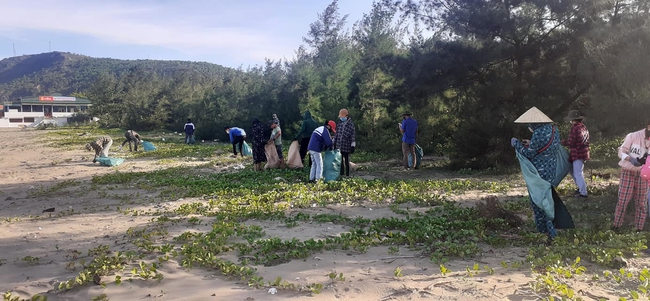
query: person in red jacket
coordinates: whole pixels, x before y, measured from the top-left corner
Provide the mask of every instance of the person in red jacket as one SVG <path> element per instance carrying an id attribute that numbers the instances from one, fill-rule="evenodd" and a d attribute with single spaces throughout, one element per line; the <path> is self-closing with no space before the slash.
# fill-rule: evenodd
<path id="1" fill-rule="evenodd" d="M 588 198 L 588 192 L 583 170 L 584 168 L 584 163 L 590 159 L 589 147 L 590 143 L 589 131 L 583 123 L 584 117 L 576 110 L 571 110 L 565 119 L 573 124 L 568 139 L 561 142 L 564 146 L 568 146 L 570 150 L 569 159 L 572 164 L 572 168 L 570 173 L 578 187 L 575 197 Z"/>

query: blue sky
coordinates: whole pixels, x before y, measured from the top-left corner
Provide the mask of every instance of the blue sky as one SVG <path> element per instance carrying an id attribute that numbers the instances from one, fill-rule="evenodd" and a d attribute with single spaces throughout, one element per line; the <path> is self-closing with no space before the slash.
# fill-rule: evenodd
<path id="1" fill-rule="evenodd" d="M 0 59 L 13 56 L 14 43 L 17 55 L 48 52 L 50 41 L 52 51 L 71 52 L 96 57 L 107 57 L 123 59 L 148 59 L 207 61 L 230 67 L 249 66 L 263 63 L 265 58 L 275 59 L 292 58 L 295 50 L 302 44 L 302 37 L 307 34 L 310 25 L 331 1 L 327 0 L 193 0 L 121 0 L 99 1 L 77 0 L 0 0 L 3 15 L 0 19 Z M 339 0 L 339 8 L 342 15 L 348 14 L 349 27 L 371 9 L 373 0 Z"/>

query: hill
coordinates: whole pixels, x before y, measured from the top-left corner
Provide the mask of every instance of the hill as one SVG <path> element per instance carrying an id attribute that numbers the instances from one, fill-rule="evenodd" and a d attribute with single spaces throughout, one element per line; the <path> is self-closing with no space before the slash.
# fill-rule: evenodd
<path id="1" fill-rule="evenodd" d="M 126 72 L 138 69 L 156 74 L 158 78 L 164 81 L 176 79 L 180 76 L 209 82 L 222 79 L 226 73 L 234 71 L 233 69 L 214 64 L 202 62 L 146 60 L 124 60 L 105 58 L 95 58 L 76 54 L 60 52 L 49 52 L 40 54 L 19 56 L 0 60 L 0 102 L 20 97 L 56 93 L 68 94 L 86 91 L 101 73 L 113 74 L 117 77 Z"/>

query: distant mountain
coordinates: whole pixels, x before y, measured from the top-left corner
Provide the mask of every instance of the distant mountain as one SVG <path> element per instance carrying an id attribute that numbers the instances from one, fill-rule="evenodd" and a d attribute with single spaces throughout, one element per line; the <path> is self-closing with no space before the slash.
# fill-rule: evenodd
<path id="1" fill-rule="evenodd" d="M 171 80 L 180 76 L 193 78 L 200 78 L 208 81 L 222 79 L 224 75 L 235 70 L 219 65 L 202 62 L 143 60 L 124 60 L 105 58 L 94 58 L 77 54 L 58 52 L 49 52 L 40 54 L 19 56 L 0 60 L 0 102 L 22 97 L 58 93 L 68 95 L 74 92 L 83 92 L 94 82 L 101 73 L 105 72 L 119 75 L 130 70 L 139 69 L 154 73 L 163 80 Z"/>

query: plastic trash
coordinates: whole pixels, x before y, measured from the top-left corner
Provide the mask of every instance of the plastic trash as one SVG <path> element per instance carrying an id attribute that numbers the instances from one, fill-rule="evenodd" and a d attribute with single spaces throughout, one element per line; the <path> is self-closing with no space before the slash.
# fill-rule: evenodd
<path id="1" fill-rule="evenodd" d="M 124 159 L 120 158 L 100 157 L 95 160 L 98 162 L 102 165 L 105 166 L 117 166 L 123 163 L 124 161 Z"/>
<path id="2" fill-rule="evenodd" d="M 142 144 L 144 151 L 148 152 L 149 151 L 155 151 L 157 149 L 154 145 L 153 143 L 146 141 L 142 141 Z"/>

